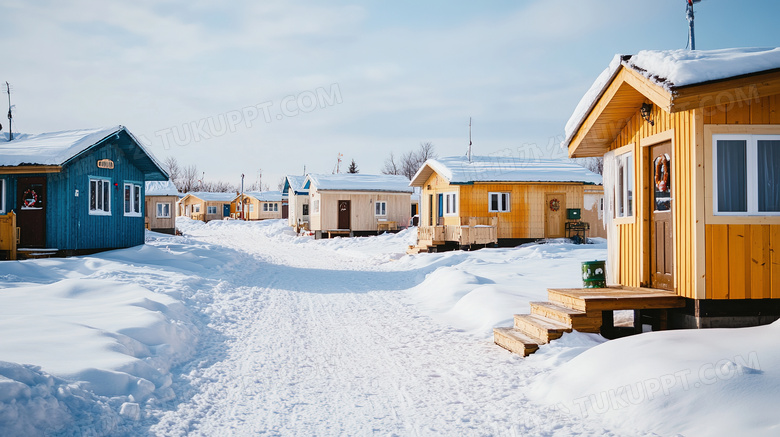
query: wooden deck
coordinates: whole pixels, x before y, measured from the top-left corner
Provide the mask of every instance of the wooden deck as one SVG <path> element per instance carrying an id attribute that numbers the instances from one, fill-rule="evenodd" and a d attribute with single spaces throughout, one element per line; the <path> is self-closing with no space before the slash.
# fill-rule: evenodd
<path id="1" fill-rule="evenodd" d="M 611 336 L 614 331 L 612 310 L 635 310 L 635 332 L 642 332 L 643 315 L 652 315 L 655 324 L 661 329 L 665 329 L 666 309 L 685 307 L 685 299 L 670 291 L 646 288 L 609 287 L 598 289 L 548 289 L 548 302 L 530 302 L 530 314 L 515 315 L 513 327 L 498 328 L 494 329 L 494 343 L 519 355 L 526 356 L 536 351 L 539 346 L 561 337 L 565 333 L 574 330 L 582 332 L 601 333 L 606 336 Z"/>
<path id="2" fill-rule="evenodd" d="M 463 247 L 468 246 L 484 246 L 497 243 L 497 235 L 498 221 L 496 217 L 460 217 L 460 225 L 418 226 L 418 238 L 417 245 L 410 247 L 407 253 L 412 254 L 430 251 L 432 247 L 438 246 L 442 246 L 448 243 L 455 243 L 459 246 Z"/>

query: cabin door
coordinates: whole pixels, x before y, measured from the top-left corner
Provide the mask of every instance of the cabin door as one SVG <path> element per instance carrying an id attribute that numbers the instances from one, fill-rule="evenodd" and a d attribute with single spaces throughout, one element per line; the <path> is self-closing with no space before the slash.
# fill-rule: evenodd
<path id="1" fill-rule="evenodd" d="M 287 204 L 282 204 L 282 218 L 284 219 L 288 218 L 289 212 L 289 205 Z"/>
<path id="2" fill-rule="evenodd" d="M 338 229 L 346 230 L 350 229 L 350 224 L 351 206 L 349 200 L 338 200 Z"/>
<path id="3" fill-rule="evenodd" d="M 428 225 L 433 227 L 434 223 L 434 219 L 433 221 L 434 213 L 434 195 L 430 193 L 429 198 L 429 218 Z"/>
<path id="4" fill-rule="evenodd" d="M 437 221 L 436 225 L 443 225 L 444 203 L 444 195 L 442 194 L 438 194 L 438 202 Z"/>
<path id="5" fill-rule="evenodd" d="M 223 204 L 223 217 L 229 217 L 230 215 L 230 204 Z"/>
<path id="6" fill-rule="evenodd" d="M 46 242 L 46 206 L 47 202 L 46 183 L 46 179 L 41 177 L 33 178 L 20 178 L 18 182 L 17 209 L 17 223 L 20 230 L 20 247 L 43 248 Z"/>
<path id="7" fill-rule="evenodd" d="M 545 195 L 545 238 L 561 238 L 565 236 L 564 227 L 564 217 L 565 193 L 554 193 Z"/>
<path id="8" fill-rule="evenodd" d="M 674 282 L 672 216 L 671 177 L 671 142 L 669 141 L 651 147 L 651 169 L 648 173 L 652 179 L 648 185 L 651 191 L 650 200 L 651 215 L 650 248 L 651 287 L 669 290 L 673 290 Z"/>

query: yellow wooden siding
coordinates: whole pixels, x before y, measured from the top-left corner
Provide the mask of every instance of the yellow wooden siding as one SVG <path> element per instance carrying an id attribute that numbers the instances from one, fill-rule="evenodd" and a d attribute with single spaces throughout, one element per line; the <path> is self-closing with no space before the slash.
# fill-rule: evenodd
<path id="1" fill-rule="evenodd" d="M 727 225 L 705 225 L 706 241 L 706 297 L 714 299 L 745 299 L 780 298 L 780 225 L 763 225 L 729 224 Z M 732 103 L 727 102 L 720 106 L 704 108 L 704 124 L 780 124 L 780 115 L 777 110 L 778 96 L 770 96 L 761 98 Z"/>
<path id="2" fill-rule="evenodd" d="M 678 294 L 686 297 L 695 298 L 694 257 L 694 232 L 695 220 L 693 211 L 692 182 L 693 155 L 692 153 L 693 119 L 691 111 L 670 114 L 654 105 L 652 116 L 653 125 L 641 118 L 638 112 L 630 119 L 610 147 L 611 151 L 629 144 L 634 144 L 635 184 L 635 223 L 619 225 L 621 238 L 620 283 L 629 286 L 647 285 L 650 279 L 649 248 L 649 214 L 650 202 L 647 182 L 650 170 L 647 163 L 649 159 L 647 149 L 643 147 L 643 139 L 668 131 L 673 128 L 672 147 L 672 165 L 673 227 L 675 275 L 675 288 Z"/>
<path id="3" fill-rule="evenodd" d="M 433 216 L 435 222 L 437 215 L 438 195 L 453 192 L 458 193 L 458 214 L 454 216 L 444 216 L 444 225 L 459 225 L 470 217 L 498 217 L 498 238 L 505 239 L 534 238 L 545 238 L 545 230 L 546 194 L 561 193 L 565 195 L 565 202 L 561 208 L 583 208 L 584 185 L 579 183 L 551 184 L 511 182 L 497 183 L 476 183 L 472 185 L 450 185 L 447 180 L 434 172 L 424 184 L 420 204 L 421 225 L 425 226 L 429 225 L 430 195 L 433 195 Z M 491 192 L 510 192 L 510 212 L 489 212 L 489 196 Z"/>

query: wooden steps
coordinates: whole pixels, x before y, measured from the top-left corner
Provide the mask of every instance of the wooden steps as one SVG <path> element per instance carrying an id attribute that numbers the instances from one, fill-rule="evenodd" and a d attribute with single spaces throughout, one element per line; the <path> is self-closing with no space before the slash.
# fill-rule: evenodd
<path id="1" fill-rule="evenodd" d="M 536 351 L 539 346 L 561 337 L 564 333 L 576 330 L 581 332 L 600 333 L 603 325 L 611 325 L 612 318 L 610 311 L 617 310 L 660 310 L 685 307 L 685 299 L 669 291 L 645 288 L 610 287 L 598 289 L 548 289 L 548 302 L 530 302 L 530 314 L 514 315 L 514 327 L 494 328 L 494 343 L 520 356 L 526 356 Z"/>

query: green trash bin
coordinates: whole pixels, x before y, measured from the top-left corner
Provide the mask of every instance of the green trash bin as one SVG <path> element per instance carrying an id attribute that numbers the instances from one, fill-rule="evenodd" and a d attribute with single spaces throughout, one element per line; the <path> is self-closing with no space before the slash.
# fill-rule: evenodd
<path id="1" fill-rule="evenodd" d="M 582 262 L 582 268 L 583 288 L 606 288 L 605 269 L 605 261 L 588 261 L 586 262 Z"/>

